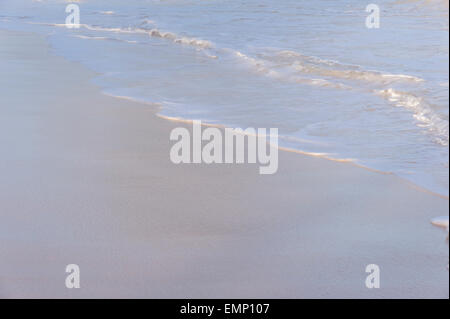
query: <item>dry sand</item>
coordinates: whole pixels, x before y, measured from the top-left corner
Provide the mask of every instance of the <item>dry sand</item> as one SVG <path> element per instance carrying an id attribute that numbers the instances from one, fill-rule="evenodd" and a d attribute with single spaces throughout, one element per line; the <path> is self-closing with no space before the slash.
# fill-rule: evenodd
<path id="1" fill-rule="evenodd" d="M 433 217 L 448 214 L 448 200 L 423 191 L 395 176 L 380 174 L 348 164 L 281 151 L 278 174 L 258 175 L 258 165 L 173 165 L 169 158 L 169 134 L 173 127 L 190 125 L 167 121 L 155 116 L 156 107 L 105 96 L 89 81 L 96 75 L 81 66 L 52 55 L 44 38 L 31 34 L 0 31 L 0 255 L 0 297 L 59 297 L 63 298 L 98 297 L 196 297 L 333 298 L 426 297 L 449 298 L 448 248 L 444 232 L 429 223 Z M 65 265 L 76 263 L 81 267 L 81 289 L 65 288 Z M 381 289 L 365 288 L 365 266 L 373 262 L 381 268 Z"/>

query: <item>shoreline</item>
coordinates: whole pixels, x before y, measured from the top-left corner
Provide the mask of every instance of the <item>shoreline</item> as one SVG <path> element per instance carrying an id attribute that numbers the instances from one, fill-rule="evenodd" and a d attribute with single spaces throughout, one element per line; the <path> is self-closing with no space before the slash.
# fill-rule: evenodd
<path id="1" fill-rule="evenodd" d="M 433 191 L 395 173 L 391 171 L 384 171 L 357 163 L 354 159 L 342 159 L 330 157 L 325 153 L 317 153 L 309 152 L 287 147 L 277 146 L 279 151 L 294 153 L 307 156 L 319 158 L 335 162 L 346 163 L 354 166 L 360 168 L 383 175 L 391 175 L 396 177 L 418 190 L 446 200 L 450 200 L 450 196 Z M 158 103 L 146 102 L 126 96 L 118 96 L 101 91 L 104 95 L 119 99 L 121 99 L 161 109 L 163 107 Z M 171 122 L 175 122 L 187 124 L 192 124 L 194 120 L 162 115 L 157 112 L 156 111 L 155 116 Z M 213 127 L 221 129 L 228 127 L 228 126 L 221 124 L 214 124 L 201 121 L 201 125 L 205 127 Z"/>
<path id="2" fill-rule="evenodd" d="M 448 196 L 435 192 L 417 184 L 414 182 L 400 176 L 393 172 L 388 171 L 384 171 L 369 167 L 358 163 L 351 159 L 341 159 L 330 157 L 325 153 L 315 153 L 303 151 L 287 147 L 277 146 L 279 151 L 294 153 L 302 155 L 307 156 L 324 159 L 330 161 L 341 163 L 346 163 L 354 166 L 360 168 L 383 175 L 392 175 L 410 185 L 410 187 L 416 188 L 418 190 L 438 197 L 444 199 L 449 200 L 449 196 Z M 185 119 L 165 116 L 160 114 L 156 113 L 156 116 L 168 121 L 188 124 L 192 124 L 194 120 Z M 213 127 L 221 129 L 228 127 L 221 124 L 214 124 L 206 123 L 202 122 L 201 125 L 205 127 Z M 128 97 L 121 97 L 109 95 L 116 98 L 121 98 L 130 100 L 138 103 L 147 104 L 147 103 L 138 101 L 132 98 Z M 158 105 L 158 103 L 148 103 L 148 105 Z"/>
<path id="3" fill-rule="evenodd" d="M 387 171 L 376 168 L 357 162 L 359 159 L 330 157 L 328 153 L 316 152 L 310 152 L 299 149 L 288 147 L 278 146 L 279 150 L 310 156 L 316 157 L 338 162 L 344 162 L 352 164 L 358 167 L 382 174 L 394 175 L 409 184 L 418 189 L 423 191 L 445 199 L 450 200 L 449 193 L 444 191 L 442 193 L 438 190 L 432 190 L 436 188 L 424 186 L 420 183 L 406 177 L 400 175 L 393 171 Z M 101 90 L 102 94 L 116 98 L 130 101 L 141 104 L 162 108 L 163 106 L 158 102 L 151 102 L 127 96 L 117 96 L 108 92 L 104 92 L 102 87 L 99 84 L 91 83 Z M 162 115 L 157 112 L 156 116 L 160 117 L 167 120 L 183 123 L 190 123 L 194 120 L 173 117 Z M 58 24 L 46 22 L 28 22 L 31 24 L 40 24 L 58 27 L 64 27 L 66 24 Z M 220 128 L 229 127 L 224 124 L 211 124 L 202 122 L 203 125 Z M 90 70 L 100 76 L 103 74 Z M 399 76 L 395 74 L 391 74 L 391 76 Z M 407 75 L 403 75 L 406 77 L 411 77 Z M 372 72 L 379 72 L 377 71 L 369 71 Z M 81 25 L 84 27 L 87 25 Z M 423 82 L 423 79 L 419 80 Z M 83 65 L 83 67 L 87 67 Z"/>
<path id="4" fill-rule="evenodd" d="M 256 165 L 173 165 L 169 159 L 169 132 L 175 127 L 172 122 L 158 117 L 156 108 L 143 107 L 142 103 L 127 101 L 104 94 L 91 82 L 95 72 L 50 53 L 45 37 L 33 34 L 0 30 L 0 38 L 10 46 L 0 49 L 0 63 L 6 74 L 0 86 L 0 142 L 5 154 L 0 160 L 0 174 L 3 178 L 0 194 L 0 210 L 3 220 L 0 226 L 0 297 L 65 298 L 349 298 L 448 298 L 448 247 L 441 232 L 428 223 L 433 217 L 448 214 L 448 200 L 417 190 L 396 175 L 375 173 L 346 163 L 284 151 L 279 153 L 279 171 L 271 177 L 259 176 Z M 71 263 L 80 264 L 82 289 L 67 290 L 64 286 L 65 266 Z M 379 263 L 382 272 L 381 289 L 367 289 L 364 285 L 366 264 Z M 179 123 L 190 130 L 188 123 Z"/>

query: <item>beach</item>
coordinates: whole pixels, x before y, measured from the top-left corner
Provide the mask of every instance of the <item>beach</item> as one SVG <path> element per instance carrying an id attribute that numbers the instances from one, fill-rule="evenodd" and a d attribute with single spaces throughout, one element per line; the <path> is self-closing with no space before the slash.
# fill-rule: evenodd
<path id="1" fill-rule="evenodd" d="M 189 123 L 169 121 L 157 116 L 158 106 L 107 96 L 91 81 L 97 74 L 81 65 L 53 54 L 44 35 L 0 30 L 0 148 L 0 297 L 5 298 L 449 298 L 448 245 L 445 232 L 431 225 L 431 218 L 448 214 L 448 198 L 431 192 L 395 175 L 367 169 L 348 163 L 284 151 L 279 152 L 278 172 L 272 175 L 260 175 L 256 164 L 213 164 L 209 165 L 175 164 L 170 161 L 170 131 L 177 127 L 192 128 Z M 67 264 L 77 264 L 80 268 L 80 289 L 66 289 L 65 282 Z M 365 283 L 369 263 L 380 267 L 380 289 L 368 289 Z"/>

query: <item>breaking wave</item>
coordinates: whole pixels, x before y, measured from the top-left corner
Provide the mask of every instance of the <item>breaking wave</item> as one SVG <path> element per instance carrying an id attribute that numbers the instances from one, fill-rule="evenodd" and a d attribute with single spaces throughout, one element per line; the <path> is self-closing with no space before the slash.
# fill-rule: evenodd
<path id="1" fill-rule="evenodd" d="M 174 33 L 160 30 L 156 28 L 149 29 L 143 28 L 134 28 L 130 27 L 126 28 L 116 27 L 106 27 L 96 26 L 84 24 L 79 24 L 80 28 L 83 28 L 91 31 L 106 32 L 120 33 L 129 34 L 140 34 L 147 35 L 151 37 L 161 38 L 170 40 L 175 43 L 185 45 L 201 48 L 207 49 L 213 47 L 213 44 L 209 41 L 204 40 L 191 37 L 180 36 Z M 34 24 L 41 24 L 50 26 L 61 27 L 66 27 L 66 24 L 44 23 L 31 23 Z"/>
<path id="2" fill-rule="evenodd" d="M 433 111 L 432 106 L 425 101 L 424 98 L 416 96 L 407 92 L 403 92 L 390 88 L 388 89 L 376 91 L 376 93 L 396 106 L 405 108 L 409 110 L 414 114 L 414 118 L 418 121 L 419 125 L 429 130 L 434 138 L 434 141 L 444 146 L 449 146 L 449 135 L 448 120 L 443 119 Z"/>

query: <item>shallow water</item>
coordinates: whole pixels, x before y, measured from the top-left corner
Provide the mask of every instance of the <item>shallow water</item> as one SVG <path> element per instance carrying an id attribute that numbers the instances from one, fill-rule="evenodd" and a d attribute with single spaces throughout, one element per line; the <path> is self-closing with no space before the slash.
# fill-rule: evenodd
<path id="1" fill-rule="evenodd" d="M 376 1 L 381 9 L 381 28 L 368 30 L 365 25 L 367 3 L 356 0 L 342 1 L 247 0 L 243 1 L 196 0 L 142 1 L 80 1 L 81 28 L 68 30 L 64 25 L 66 1 L 0 1 L 0 28 L 33 31 L 46 34 L 55 53 L 84 64 L 100 74 L 95 81 L 106 93 L 161 104 L 161 115 L 223 124 L 234 127 L 278 127 L 280 136 L 280 145 L 308 152 L 323 153 L 332 158 L 351 159 L 362 165 L 395 173 L 435 192 L 448 195 L 448 120 L 448 2 L 439 0 L 419 1 Z"/>

